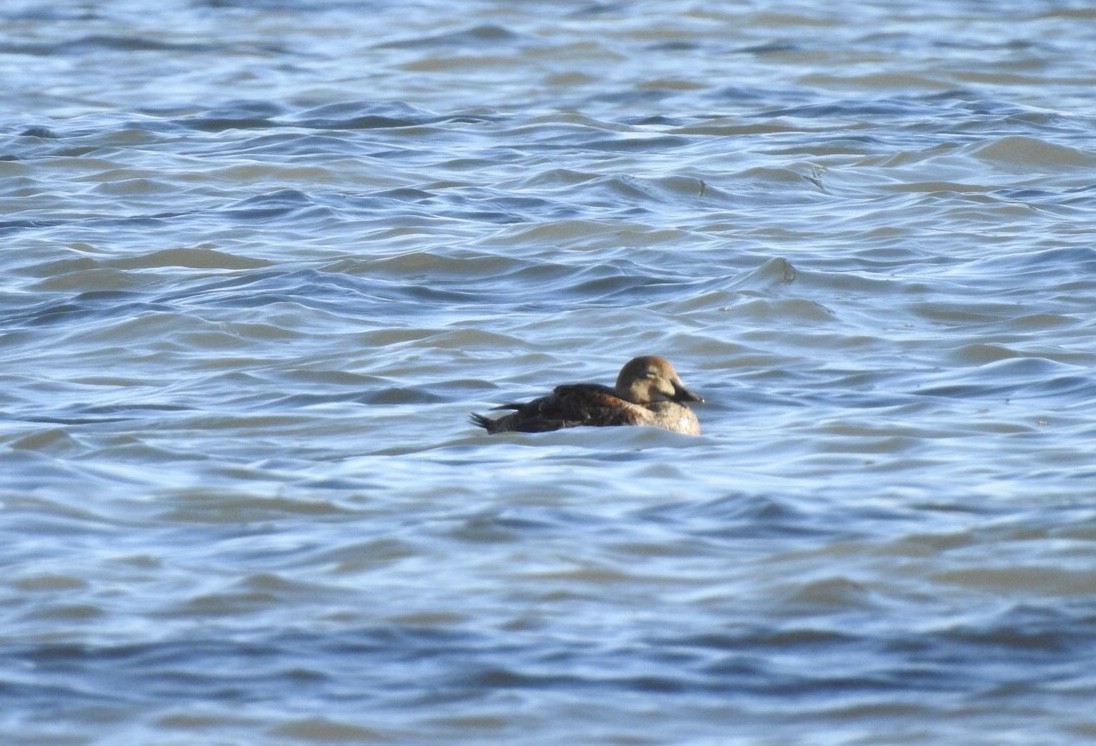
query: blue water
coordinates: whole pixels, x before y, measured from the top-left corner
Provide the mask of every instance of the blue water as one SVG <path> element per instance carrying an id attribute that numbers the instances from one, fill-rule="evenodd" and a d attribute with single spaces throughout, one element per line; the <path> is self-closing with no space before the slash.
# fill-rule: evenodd
<path id="1" fill-rule="evenodd" d="M 1091 453 L 1096 429 L 1096 146 L 1096 12 L 1083 2 L 722 3 L 211 1 L 121 2 L 65 5 L 13 1 L 0 8 L 0 238 L 0 742 L 15 744 L 581 743 L 586 744 L 1074 744 L 1096 737 L 1096 470 Z M 466 416 L 574 381 L 610 382 L 629 357 L 665 354 L 704 403 L 701 437 L 625 427 L 487 436 Z"/>

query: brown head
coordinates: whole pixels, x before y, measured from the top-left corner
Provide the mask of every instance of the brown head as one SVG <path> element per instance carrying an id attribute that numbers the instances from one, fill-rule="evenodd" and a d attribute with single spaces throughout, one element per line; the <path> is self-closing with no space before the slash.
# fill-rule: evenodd
<path id="1" fill-rule="evenodd" d="M 620 371 L 614 388 L 617 395 L 629 401 L 639 404 L 647 404 L 659 401 L 690 402 L 703 402 L 703 398 L 689 391 L 684 385 L 669 361 L 660 356 L 642 356 L 630 360 Z"/>

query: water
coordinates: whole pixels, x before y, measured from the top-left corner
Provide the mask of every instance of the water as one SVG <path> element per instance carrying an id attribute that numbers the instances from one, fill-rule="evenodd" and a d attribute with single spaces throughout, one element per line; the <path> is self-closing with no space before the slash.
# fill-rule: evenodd
<path id="1" fill-rule="evenodd" d="M 119 3 L 9 2 L 2 8 L 0 134 L 0 464 L 0 741 L 11 744 L 583 743 L 588 744 L 1073 744 L 1096 736 L 1096 506 L 1094 502 L 1096 235 L 1096 14 L 1087 2 L 721 3 L 215 1 Z M 608 383 L 631 355 L 664 354 L 705 398 L 699 439 L 641 428 L 488 437 L 467 424 L 467 414 L 581 379 Z"/>

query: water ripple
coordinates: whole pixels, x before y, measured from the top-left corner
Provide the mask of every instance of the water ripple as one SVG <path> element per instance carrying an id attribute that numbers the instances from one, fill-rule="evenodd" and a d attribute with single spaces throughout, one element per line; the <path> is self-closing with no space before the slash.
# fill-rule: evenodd
<path id="1" fill-rule="evenodd" d="M 214 0 L 160 7 L 126 0 L 80 9 L 3 8 L 7 73 L 0 152 L 4 284 L 0 288 L 0 532 L 4 714 L 0 734 L 12 743 L 376 741 L 427 743 L 800 742 L 814 732 L 834 743 L 983 743 L 1005 732 L 1030 742 L 1072 744 L 1092 733 L 1091 493 L 1093 423 L 1093 111 L 1085 9 L 1003 2 L 988 10 L 975 3 L 705 6 L 683 0 L 664 3 L 478 4 Z M 704 398 L 699 438 L 640 427 L 489 436 L 467 425 L 468 413 L 580 380 L 608 384 L 631 355 L 666 354 Z"/>

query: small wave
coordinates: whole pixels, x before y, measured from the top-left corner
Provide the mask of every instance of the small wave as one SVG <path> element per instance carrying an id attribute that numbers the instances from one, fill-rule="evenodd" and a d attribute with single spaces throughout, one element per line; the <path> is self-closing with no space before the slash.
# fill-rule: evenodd
<path id="1" fill-rule="evenodd" d="M 1086 151 L 1027 136 L 1014 135 L 999 138 L 987 143 L 971 147 L 971 152 L 981 160 L 1001 166 L 1029 169 L 1035 167 L 1056 171 L 1066 168 L 1091 168 L 1096 166 L 1096 154 Z"/>

